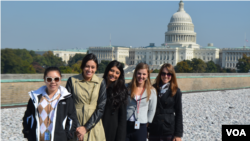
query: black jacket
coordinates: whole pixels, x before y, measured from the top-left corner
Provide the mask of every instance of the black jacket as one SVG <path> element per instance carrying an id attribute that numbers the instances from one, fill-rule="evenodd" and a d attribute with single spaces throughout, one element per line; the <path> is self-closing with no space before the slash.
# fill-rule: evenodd
<path id="1" fill-rule="evenodd" d="M 112 104 L 112 100 L 110 97 L 112 93 L 113 87 L 113 85 L 112 85 L 107 88 L 107 97 L 108 97 L 105 108 L 104 114 L 102 118 L 103 125 L 105 133 L 106 141 L 125 141 L 126 137 L 126 105 L 125 103 L 121 104 L 119 108 L 115 109 L 114 110 L 114 106 Z M 125 94 L 127 94 L 126 92 Z"/>
<path id="2" fill-rule="evenodd" d="M 99 121 L 103 115 L 106 103 L 106 84 L 105 80 L 102 80 L 99 92 L 99 98 L 98 96 L 97 106 L 95 111 L 89 119 L 84 126 L 87 130 L 88 131 L 90 131 Z M 66 87 L 67 90 L 74 95 L 75 95 L 73 88 L 72 82 L 72 78 L 70 77 L 67 82 Z M 79 127 L 80 126 L 79 121 L 77 127 Z"/>
<path id="3" fill-rule="evenodd" d="M 157 106 L 156 113 L 154 117 L 153 121 L 148 127 L 148 132 L 152 135 L 169 135 L 171 134 L 178 137 L 182 137 L 183 135 L 183 124 L 182 105 L 182 99 L 181 101 L 182 94 L 179 88 L 178 88 L 176 93 L 172 98 L 171 93 L 172 95 L 171 91 L 170 86 L 169 88 L 166 92 L 161 98 L 158 95 L 157 98 Z M 159 93 L 159 90 L 156 91 Z M 156 89 L 155 85 L 154 86 Z"/>
<path id="4" fill-rule="evenodd" d="M 78 122 L 77 121 L 76 112 L 72 97 L 72 94 L 68 93 L 68 92 L 64 87 L 60 86 L 61 92 L 61 96 L 57 105 L 55 109 L 55 113 L 53 123 L 53 130 L 51 134 L 51 141 L 66 141 L 73 138 L 74 133 Z M 22 131 L 24 135 L 24 138 L 26 138 L 30 141 L 39 141 L 40 139 L 40 130 L 39 115 L 37 107 L 42 96 L 42 90 L 47 86 L 44 86 L 38 89 L 39 90 L 29 92 L 30 98 L 28 103 L 27 108 L 24 114 L 23 121 L 23 129 Z"/>

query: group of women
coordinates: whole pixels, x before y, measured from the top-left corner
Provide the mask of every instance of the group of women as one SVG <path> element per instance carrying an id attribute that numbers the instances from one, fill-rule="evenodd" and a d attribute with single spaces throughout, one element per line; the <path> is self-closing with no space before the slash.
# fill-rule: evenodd
<path id="1" fill-rule="evenodd" d="M 24 137 L 31 141 L 62 141 L 66 140 L 79 141 L 144 141 L 148 140 L 151 141 L 180 141 L 183 134 L 182 103 L 181 98 L 182 94 L 177 84 L 176 75 L 172 64 L 163 64 L 155 81 L 155 84 L 151 85 L 150 72 L 148 65 L 144 63 L 140 63 L 137 65 L 131 82 L 125 85 L 125 81 L 123 67 L 121 63 L 115 60 L 109 63 L 102 78 L 97 77 L 95 73 L 98 67 L 97 57 L 93 54 L 88 54 L 83 58 L 81 66 L 82 73 L 71 77 L 67 80 L 66 88 L 60 85 L 62 76 L 60 70 L 56 67 L 50 67 L 45 70 L 44 77 L 44 81 L 46 85 L 41 87 L 37 90 L 29 92 L 30 98 L 23 119 L 23 131 Z"/>

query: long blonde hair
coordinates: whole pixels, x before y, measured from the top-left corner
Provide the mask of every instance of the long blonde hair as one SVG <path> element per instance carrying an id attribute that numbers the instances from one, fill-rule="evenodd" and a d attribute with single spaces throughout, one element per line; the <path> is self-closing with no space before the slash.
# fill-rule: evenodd
<path id="1" fill-rule="evenodd" d="M 133 75 L 132 81 L 131 81 L 129 86 L 128 88 L 131 92 L 131 98 L 134 98 L 135 94 L 135 90 L 138 85 L 137 82 L 136 78 L 137 76 L 137 71 L 141 69 L 147 69 L 148 77 L 146 81 L 145 80 L 144 88 L 146 89 L 147 93 L 147 101 L 148 101 L 151 95 L 151 89 L 153 88 L 151 84 L 150 77 L 149 66 L 147 64 L 143 63 L 139 63 L 136 67 L 134 72 Z"/>
<path id="2" fill-rule="evenodd" d="M 162 82 L 161 78 L 161 74 L 164 68 L 166 68 L 168 72 L 172 74 L 170 82 L 171 89 L 172 95 L 172 97 L 176 94 L 178 86 L 177 82 L 176 75 L 174 68 L 171 64 L 165 63 L 167 64 L 163 64 L 161 67 L 157 77 L 155 80 L 156 86 L 156 87 L 159 91 L 159 86 Z"/>

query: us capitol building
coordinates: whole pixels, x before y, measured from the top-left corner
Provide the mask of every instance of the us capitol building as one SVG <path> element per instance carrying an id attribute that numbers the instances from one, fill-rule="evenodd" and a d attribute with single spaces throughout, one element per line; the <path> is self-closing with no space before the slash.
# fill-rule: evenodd
<path id="1" fill-rule="evenodd" d="M 214 47 L 212 43 L 209 43 L 207 47 L 200 47 L 200 45 L 196 43 L 196 32 L 194 32 L 194 25 L 190 16 L 184 9 L 184 4 L 181 0 L 179 3 L 179 8 L 177 12 L 173 14 L 168 25 L 168 30 L 165 34 L 165 43 L 160 46 L 155 46 L 154 43 L 150 43 L 150 45 L 146 47 L 133 48 L 129 47 L 118 46 L 96 47 L 89 47 L 89 53 L 94 53 L 98 58 L 99 64 L 103 60 L 117 60 L 129 66 L 125 70 L 125 72 L 129 72 L 134 70 L 136 64 L 142 62 L 147 63 L 150 67 L 150 69 L 159 69 L 161 65 L 165 63 L 169 63 L 175 66 L 179 62 L 186 60 L 190 60 L 194 58 L 200 58 L 205 62 L 212 61 L 224 68 L 236 68 L 236 64 L 238 59 L 242 57 L 244 53 L 250 56 L 250 47 L 228 48 L 221 49 Z"/>

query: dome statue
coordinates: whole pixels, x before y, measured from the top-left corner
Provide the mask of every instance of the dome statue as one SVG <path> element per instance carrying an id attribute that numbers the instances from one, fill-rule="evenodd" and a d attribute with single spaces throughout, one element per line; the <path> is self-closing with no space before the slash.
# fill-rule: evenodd
<path id="1" fill-rule="evenodd" d="M 198 48 L 201 47 L 197 44 L 196 43 L 196 34 L 194 31 L 194 26 L 192 22 L 191 16 L 184 10 L 184 3 L 185 2 L 181 1 L 179 3 L 179 8 L 177 12 L 173 14 L 168 25 L 168 30 L 169 31 L 165 32 L 165 43 L 171 47 L 183 47 L 194 48 Z"/>

